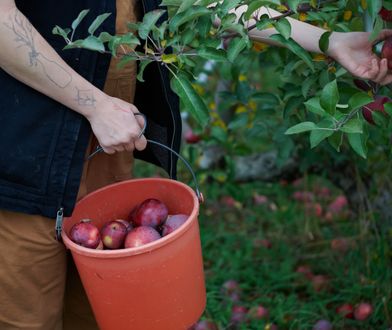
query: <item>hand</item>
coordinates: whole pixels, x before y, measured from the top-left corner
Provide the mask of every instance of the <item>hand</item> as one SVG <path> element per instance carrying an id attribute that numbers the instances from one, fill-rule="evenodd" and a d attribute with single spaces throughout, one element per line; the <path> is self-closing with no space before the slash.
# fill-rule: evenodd
<path id="1" fill-rule="evenodd" d="M 364 32 L 353 32 L 347 33 L 333 32 L 330 38 L 330 46 L 328 50 L 328 55 L 335 59 L 353 75 L 363 79 L 368 79 L 380 84 L 385 85 L 392 82 L 392 72 L 388 71 L 388 64 L 386 59 L 381 59 L 373 52 L 373 46 L 378 42 L 383 40 L 392 35 L 392 30 L 383 30 L 374 42 L 369 41 L 370 33 Z"/>
<path id="2" fill-rule="evenodd" d="M 105 96 L 102 102 L 97 102 L 96 107 L 87 118 L 90 122 L 93 131 L 100 145 L 105 153 L 112 154 L 116 152 L 127 151 L 131 152 L 135 149 L 142 150 L 146 147 L 147 143 L 146 139 L 143 135 L 139 136 L 142 130 L 144 124 L 144 120 L 142 116 L 136 116 L 133 114 L 139 112 L 135 106 L 120 99 L 112 97 Z"/>

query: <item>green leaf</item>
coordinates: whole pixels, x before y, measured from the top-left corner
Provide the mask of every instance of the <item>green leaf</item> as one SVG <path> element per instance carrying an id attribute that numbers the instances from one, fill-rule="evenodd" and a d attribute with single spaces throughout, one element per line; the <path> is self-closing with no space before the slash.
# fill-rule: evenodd
<path id="1" fill-rule="evenodd" d="M 303 122 L 293 126 L 286 130 L 285 134 L 288 135 L 302 133 L 307 131 L 311 131 L 318 128 L 316 124 L 312 122 Z"/>
<path id="2" fill-rule="evenodd" d="M 77 18 L 73 21 L 71 26 L 73 30 L 77 30 L 76 29 L 85 16 L 88 14 L 89 10 L 90 9 L 84 9 L 86 10 L 82 10 L 79 14 Z"/>
<path id="3" fill-rule="evenodd" d="M 290 9 L 291 9 L 296 12 L 297 10 L 297 8 L 299 4 L 302 0 L 288 0 L 287 2 Z"/>
<path id="4" fill-rule="evenodd" d="M 145 40 L 157 22 L 165 12 L 165 10 L 157 9 L 152 11 L 151 11 L 144 15 L 143 20 L 140 24 L 139 26 L 138 33 L 141 39 Z"/>
<path id="5" fill-rule="evenodd" d="M 332 33 L 331 31 L 328 31 L 323 33 L 319 40 L 319 47 L 322 52 L 325 53 L 328 51 L 329 45 L 329 39 Z"/>
<path id="6" fill-rule="evenodd" d="M 248 39 L 244 38 L 235 38 L 230 41 L 227 51 L 227 58 L 232 64 L 241 52 L 243 50 L 247 47 L 248 41 Z"/>
<path id="7" fill-rule="evenodd" d="M 286 18 L 281 18 L 283 19 L 279 19 L 274 25 L 276 29 L 286 40 L 290 38 L 291 34 L 291 26 L 289 22 Z"/>
<path id="8" fill-rule="evenodd" d="M 347 134 L 348 141 L 353 150 L 360 156 L 366 159 L 367 157 L 366 138 L 364 134 L 356 133 L 349 133 L 351 134 Z"/>
<path id="9" fill-rule="evenodd" d="M 194 6 L 190 8 L 185 12 L 179 13 L 172 17 L 169 24 L 169 28 L 170 32 L 174 32 L 183 24 L 192 21 L 197 18 L 206 15 L 210 15 L 213 13 L 207 8 Z"/>
<path id="10" fill-rule="evenodd" d="M 353 110 L 358 109 L 367 104 L 373 102 L 373 98 L 368 95 L 369 94 L 362 92 L 360 92 L 355 94 L 349 99 L 348 103 L 351 110 Z"/>
<path id="11" fill-rule="evenodd" d="M 377 16 L 376 17 L 374 23 L 373 29 L 369 38 L 370 42 L 371 41 L 377 40 L 376 39 L 380 33 L 384 26 L 384 22 L 381 17 Z"/>
<path id="12" fill-rule="evenodd" d="M 320 100 L 317 96 L 306 101 L 304 104 L 307 110 L 311 112 L 324 117 L 327 114 L 320 104 Z"/>
<path id="13" fill-rule="evenodd" d="M 209 113 L 208 109 L 205 104 L 201 98 L 193 88 L 191 83 L 185 75 L 181 73 L 173 77 L 171 81 L 173 89 L 177 94 L 179 96 L 185 107 L 196 120 L 200 125 L 202 127 L 206 126 L 209 120 Z"/>
<path id="14" fill-rule="evenodd" d="M 336 151 L 340 152 L 340 149 L 343 142 L 343 133 L 341 132 L 335 132 L 334 134 L 329 137 L 328 138 L 328 142 Z"/>
<path id="15" fill-rule="evenodd" d="M 382 4 L 382 0 L 367 0 L 367 9 L 369 13 L 373 20 L 374 19 L 378 16 L 379 11 L 381 10 Z"/>
<path id="16" fill-rule="evenodd" d="M 314 73 L 314 69 L 315 71 L 313 60 L 309 53 L 307 51 L 291 38 L 287 39 L 285 39 L 282 35 L 278 34 L 276 34 L 269 37 L 285 46 L 291 51 L 303 60 L 309 67 Z"/>
<path id="17" fill-rule="evenodd" d="M 149 64 L 153 61 L 149 60 L 142 60 L 139 65 L 138 70 L 137 80 L 141 82 L 144 82 L 143 75 L 144 71 L 148 64 Z"/>
<path id="18" fill-rule="evenodd" d="M 82 45 L 83 48 L 96 51 L 103 52 L 105 51 L 105 48 L 101 40 L 98 38 L 94 36 L 90 35 L 90 36 L 83 40 Z"/>
<path id="19" fill-rule="evenodd" d="M 255 12 L 260 8 L 266 5 L 267 1 L 261 0 L 252 0 L 248 5 L 247 11 L 245 12 L 244 16 L 245 20 L 250 20 Z"/>
<path id="20" fill-rule="evenodd" d="M 363 121 L 360 120 L 355 118 L 350 120 L 340 129 L 342 132 L 349 133 L 362 133 L 363 131 Z"/>
<path id="21" fill-rule="evenodd" d="M 220 49 L 216 49 L 211 47 L 204 47 L 197 50 L 198 55 L 203 58 L 208 60 L 221 61 L 227 61 L 226 55 L 224 51 Z"/>
<path id="22" fill-rule="evenodd" d="M 98 37 L 103 43 L 110 42 L 110 40 L 115 36 L 113 36 L 107 32 L 101 32 L 99 36 Z"/>
<path id="23" fill-rule="evenodd" d="M 320 103 L 324 110 L 333 115 L 335 113 L 336 109 L 336 105 L 338 104 L 339 100 L 339 94 L 336 80 L 333 80 L 333 81 L 329 83 L 323 88 L 320 99 Z"/>
<path id="24" fill-rule="evenodd" d="M 181 3 L 181 4 L 177 12 L 177 13 L 181 13 L 181 12 L 185 11 L 194 5 L 197 0 L 182 0 Z"/>
<path id="25" fill-rule="evenodd" d="M 56 35 L 60 35 L 61 36 L 65 39 L 68 39 L 68 35 L 71 30 L 69 29 L 64 29 L 56 25 L 52 30 L 52 34 Z"/>
<path id="26" fill-rule="evenodd" d="M 105 13 L 96 17 L 94 21 L 91 24 L 88 29 L 88 31 L 92 36 L 99 27 L 111 14 L 109 13 Z"/>
<path id="27" fill-rule="evenodd" d="M 387 114 L 392 117 L 392 102 L 386 102 L 388 103 L 384 103 L 384 109 Z"/>
<path id="28" fill-rule="evenodd" d="M 331 129 L 334 125 L 334 121 L 330 118 L 326 118 L 317 124 L 317 128 L 316 130 L 312 130 L 310 134 L 310 140 L 311 148 L 313 148 L 320 144 L 322 141 L 334 134 L 335 130 Z"/>

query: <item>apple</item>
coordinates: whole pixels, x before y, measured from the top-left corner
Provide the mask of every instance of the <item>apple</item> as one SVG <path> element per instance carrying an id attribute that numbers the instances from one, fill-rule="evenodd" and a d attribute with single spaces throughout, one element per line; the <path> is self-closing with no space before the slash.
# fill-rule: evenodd
<path id="1" fill-rule="evenodd" d="M 392 11 L 387 9 L 384 7 L 383 6 L 379 12 L 380 17 L 385 21 L 390 22 L 392 22 Z"/>
<path id="2" fill-rule="evenodd" d="M 343 253 L 345 253 L 349 250 L 351 246 L 351 242 L 346 238 L 336 238 L 331 240 L 331 249 L 337 252 L 345 254 Z"/>
<path id="3" fill-rule="evenodd" d="M 248 314 L 249 318 L 256 320 L 259 320 L 268 318 L 269 314 L 269 310 L 263 306 L 261 305 L 256 305 L 258 306 L 254 306 L 249 309 Z"/>
<path id="4" fill-rule="evenodd" d="M 152 227 L 148 226 L 141 226 L 133 229 L 127 234 L 125 239 L 124 246 L 126 248 L 138 247 L 148 243 L 152 242 L 161 238 L 161 237 L 158 231 Z"/>
<path id="5" fill-rule="evenodd" d="M 265 327 L 264 329 L 267 330 L 278 330 L 278 326 L 272 323 L 268 323 Z"/>
<path id="6" fill-rule="evenodd" d="M 313 288 L 316 292 L 319 292 L 324 290 L 328 287 L 329 283 L 329 280 L 327 276 L 323 275 L 315 275 L 311 280 Z"/>
<path id="7" fill-rule="evenodd" d="M 387 116 L 387 113 L 386 113 L 383 105 L 391 100 L 389 97 L 385 96 L 376 96 L 373 102 L 370 103 L 362 107 L 362 113 L 366 121 L 370 123 L 371 124 L 375 125 L 375 122 L 372 115 L 373 111 L 376 111 L 381 113 Z M 391 59 L 388 63 L 391 63 L 390 70 L 392 70 L 392 45 L 391 46 L 391 53 L 389 58 Z"/>
<path id="8" fill-rule="evenodd" d="M 310 267 L 311 266 L 305 265 L 299 265 L 296 269 L 295 273 L 303 274 L 307 279 L 311 280 L 314 276 L 314 275 Z"/>
<path id="9" fill-rule="evenodd" d="M 317 321 L 315 325 L 314 325 L 312 329 L 315 330 L 332 330 L 333 328 L 331 323 L 327 320 L 321 320 Z"/>
<path id="10" fill-rule="evenodd" d="M 342 212 L 342 211 L 348 204 L 347 198 L 343 195 L 338 195 L 328 206 L 328 211 L 332 213 L 333 214 L 338 214 Z"/>
<path id="11" fill-rule="evenodd" d="M 253 242 L 254 247 L 260 248 L 258 247 L 263 247 L 267 249 L 270 249 L 272 246 L 272 242 L 269 240 L 268 239 L 256 238 Z"/>
<path id="12" fill-rule="evenodd" d="M 209 320 L 203 320 L 199 321 L 187 330 L 218 330 L 218 327 L 213 321 Z"/>
<path id="13" fill-rule="evenodd" d="M 247 316 L 248 310 L 246 307 L 238 305 L 235 305 L 232 307 L 231 322 L 236 324 L 241 323 L 245 321 Z"/>
<path id="14" fill-rule="evenodd" d="M 293 197 L 296 201 L 303 202 L 312 202 L 314 199 L 314 195 L 312 192 L 306 191 L 296 191 L 293 193 Z"/>
<path id="15" fill-rule="evenodd" d="M 201 139 L 201 136 L 197 134 L 195 134 L 192 130 L 188 130 L 184 135 L 184 140 L 185 138 L 186 143 L 190 144 L 194 144 L 198 143 Z"/>
<path id="16" fill-rule="evenodd" d="M 267 196 L 263 195 L 262 195 L 255 193 L 253 196 L 253 203 L 256 205 L 263 205 L 267 204 L 268 200 L 269 201 Z"/>
<path id="17" fill-rule="evenodd" d="M 352 319 L 354 316 L 353 312 L 354 310 L 353 306 L 350 304 L 346 303 L 342 305 L 341 305 L 336 308 L 336 313 L 344 317 L 344 318 L 348 318 Z"/>
<path id="18" fill-rule="evenodd" d="M 135 216 L 138 209 L 139 205 L 136 205 L 131 211 L 128 216 L 128 222 L 132 224 L 134 221 Z"/>
<path id="19" fill-rule="evenodd" d="M 155 228 L 163 223 L 166 219 L 168 215 L 168 209 L 166 205 L 161 201 L 157 199 L 151 198 L 143 201 L 139 206 L 135 212 L 132 222 L 134 226 L 150 226 Z"/>
<path id="20" fill-rule="evenodd" d="M 104 246 L 109 249 L 118 249 L 123 246 L 125 238 L 128 232 L 126 225 L 119 221 L 115 220 L 105 223 L 102 228 L 100 232 L 102 241 Z"/>
<path id="21" fill-rule="evenodd" d="M 372 306 L 370 303 L 364 302 L 362 302 L 356 306 L 354 310 L 354 317 L 356 320 L 363 321 L 365 320 L 372 314 L 373 310 Z"/>
<path id="22" fill-rule="evenodd" d="M 222 287 L 221 288 L 221 293 L 226 296 L 227 296 L 229 300 L 233 302 L 237 302 L 240 301 L 241 293 L 242 290 L 241 289 L 237 281 L 233 279 L 230 279 L 223 283 Z"/>
<path id="23" fill-rule="evenodd" d="M 189 216 L 184 214 L 177 214 L 173 215 L 169 215 L 166 220 L 162 226 L 162 235 L 163 237 L 171 233 L 181 226 L 181 225 L 185 223 Z"/>
<path id="24" fill-rule="evenodd" d="M 356 86 L 357 87 L 362 90 L 367 92 L 371 90 L 372 88 L 366 81 L 358 79 L 354 79 L 353 81 Z"/>
<path id="25" fill-rule="evenodd" d="M 90 219 L 83 219 L 78 223 L 74 224 L 71 228 L 70 233 L 70 239 L 75 243 L 83 247 L 95 249 L 99 246 L 101 239 L 100 233 L 98 228 L 94 225 Z"/>
<path id="26" fill-rule="evenodd" d="M 131 231 L 133 228 L 132 224 L 126 220 L 122 219 L 115 219 L 114 221 L 120 222 L 120 223 L 124 224 L 127 230 L 127 232 Z"/>

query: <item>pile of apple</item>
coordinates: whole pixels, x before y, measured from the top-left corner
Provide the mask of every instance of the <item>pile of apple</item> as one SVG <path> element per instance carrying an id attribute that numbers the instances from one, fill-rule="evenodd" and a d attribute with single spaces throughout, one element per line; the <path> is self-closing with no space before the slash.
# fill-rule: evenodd
<path id="1" fill-rule="evenodd" d="M 187 220 L 189 216 L 184 214 L 170 214 L 166 205 L 160 200 L 153 198 L 148 198 L 132 209 L 127 219 L 120 219 L 110 220 L 103 224 L 100 230 L 91 219 L 83 219 L 73 225 L 69 233 L 70 239 L 75 243 L 84 247 L 94 249 L 117 249 L 137 247 L 152 242 L 170 234 L 181 226 Z"/>

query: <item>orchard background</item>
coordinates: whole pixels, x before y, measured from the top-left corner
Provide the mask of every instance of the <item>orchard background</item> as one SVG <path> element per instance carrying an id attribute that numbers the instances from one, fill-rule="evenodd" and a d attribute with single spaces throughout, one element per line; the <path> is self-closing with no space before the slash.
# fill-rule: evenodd
<path id="1" fill-rule="evenodd" d="M 226 0 L 212 7 L 210 0 L 163 0 L 169 11 L 157 10 L 146 15 L 141 23 L 129 24 L 130 32 L 122 36 L 113 36 L 98 29 L 107 15 L 101 15 L 94 20 L 85 39 L 73 40 L 73 33 L 89 11 L 83 11 L 68 30 L 58 26 L 53 31 L 65 39 L 68 48 L 82 47 L 123 57 L 123 62 L 134 60 L 139 62 L 139 80 L 143 81 L 143 69 L 154 61 L 167 67 L 171 73 L 173 90 L 180 96 L 184 123 L 184 144 L 182 153 L 191 163 L 207 201 L 201 208 L 200 220 L 208 297 L 206 312 L 194 330 L 211 329 L 361 329 L 386 330 L 392 328 L 392 244 L 391 117 L 392 113 L 391 88 L 355 78 L 330 57 L 307 52 L 290 38 L 289 16 L 323 28 L 327 31 L 320 40 L 320 49 L 327 50 L 330 31 L 370 31 L 372 40 L 384 28 L 392 27 L 392 2 L 379 0 L 257 1 Z M 268 6 L 282 13 L 275 20 L 264 16 L 257 19 L 256 29 L 275 27 L 278 32 L 273 38 L 286 47 L 273 47 L 249 40 L 246 26 L 229 12 L 244 3 L 250 6 L 242 18 L 250 19 L 261 6 Z M 136 176 L 165 175 L 157 169 L 136 163 Z M 180 164 L 180 180 L 193 185 L 187 169 Z M 373 51 L 380 53 L 383 45 L 378 42 Z M 220 25 L 214 24 L 216 16 L 220 18 Z"/>

